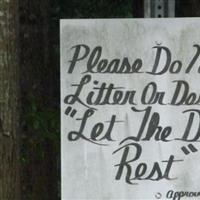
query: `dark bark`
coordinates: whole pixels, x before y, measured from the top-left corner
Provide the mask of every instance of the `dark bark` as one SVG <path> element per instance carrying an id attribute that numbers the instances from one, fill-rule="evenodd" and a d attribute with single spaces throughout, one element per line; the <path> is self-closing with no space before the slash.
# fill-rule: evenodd
<path id="1" fill-rule="evenodd" d="M 19 94 L 19 73 L 18 50 L 18 2 L 15 0 L 6 1 L 4 0 L 0 0 L 0 199 L 13 200 L 20 200 L 20 191 L 19 158 Z"/>

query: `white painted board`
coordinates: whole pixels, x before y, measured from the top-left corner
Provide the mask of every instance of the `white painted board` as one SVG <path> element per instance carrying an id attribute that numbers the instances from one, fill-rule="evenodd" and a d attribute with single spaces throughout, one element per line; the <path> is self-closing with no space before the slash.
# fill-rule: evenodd
<path id="1" fill-rule="evenodd" d="M 61 20 L 60 26 L 61 50 L 61 120 L 62 200 L 83 200 L 146 199 L 200 199 L 200 166 L 200 145 L 199 141 L 200 133 L 200 57 L 200 18 L 187 18 L 183 19 L 105 19 Z"/>

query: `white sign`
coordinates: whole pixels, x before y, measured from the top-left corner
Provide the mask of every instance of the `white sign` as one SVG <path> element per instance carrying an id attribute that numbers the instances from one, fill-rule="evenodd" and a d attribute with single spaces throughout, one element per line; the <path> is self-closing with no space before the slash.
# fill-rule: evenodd
<path id="1" fill-rule="evenodd" d="M 62 134 L 61 138 L 62 152 L 62 200 L 87 199 L 93 200 L 136 199 L 200 199 L 200 166 L 200 105 L 200 19 L 106 19 L 84 20 L 61 20 L 61 126 Z"/>

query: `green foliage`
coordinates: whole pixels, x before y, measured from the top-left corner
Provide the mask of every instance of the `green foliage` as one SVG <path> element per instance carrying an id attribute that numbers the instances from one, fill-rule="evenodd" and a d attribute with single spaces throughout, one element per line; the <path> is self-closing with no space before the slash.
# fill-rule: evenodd
<path id="1" fill-rule="evenodd" d="M 35 99 L 31 99 L 27 112 L 25 117 L 26 121 L 25 123 L 28 125 L 29 131 L 37 137 L 41 138 L 40 141 L 43 140 L 47 140 L 45 139 L 56 141 L 54 142 L 58 142 L 59 140 L 60 128 L 59 115 L 60 111 L 52 108 L 44 107 L 45 106 L 39 104 Z"/>
<path id="2" fill-rule="evenodd" d="M 46 107 L 41 108 L 35 101 L 32 101 L 30 104 L 29 112 L 27 114 L 26 118 L 29 125 L 29 127 L 32 131 L 33 132 L 39 136 L 44 140 L 48 139 L 51 140 L 55 140 L 55 141 L 59 139 L 58 134 L 59 136 L 59 127 L 60 123 L 59 122 L 59 116 L 58 118 L 59 112 L 60 111 L 49 108 L 44 108 Z"/>
<path id="3" fill-rule="evenodd" d="M 132 17 L 132 10 L 133 0 L 80 0 L 70 0 L 72 1 L 60 0 L 61 1 L 54 0 L 53 5 L 54 3 L 54 13 L 58 13 L 59 17 L 62 18 L 119 18 Z"/>
<path id="4" fill-rule="evenodd" d="M 27 150 L 25 149 L 31 149 L 35 152 L 38 157 L 38 159 L 43 159 L 45 151 L 44 146 L 47 141 L 51 142 L 52 145 L 53 143 L 55 153 L 59 155 L 60 143 L 60 119 L 59 115 L 60 111 L 56 109 L 45 107 L 40 103 L 33 98 L 30 98 L 28 105 L 27 103 L 25 115 L 23 118 L 25 120 L 23 121 L 24 127 L 25 135 L 23 135 L 23 144 L 27 146 L 25 146 L 21 149 Z M 21 161 L 25 166 L 29 160 L 30 152 L 22 151 Z"/>

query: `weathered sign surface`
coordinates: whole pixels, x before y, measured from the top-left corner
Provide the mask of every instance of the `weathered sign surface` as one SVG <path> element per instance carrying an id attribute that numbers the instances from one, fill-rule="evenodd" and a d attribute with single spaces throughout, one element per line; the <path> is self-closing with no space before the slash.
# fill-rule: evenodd
<path id="1" fill-rule="evenodd" d="M 120 199 L 170 199 L 191 198 L 200 199 L 200 177 L 199 173 L 200 167 L 200 79 L 200 19 L 98 19 L 94 20 L 61 20 L 61 98 L 62 188 L 62 200 L 75 199 L 109 200 Z"/>

